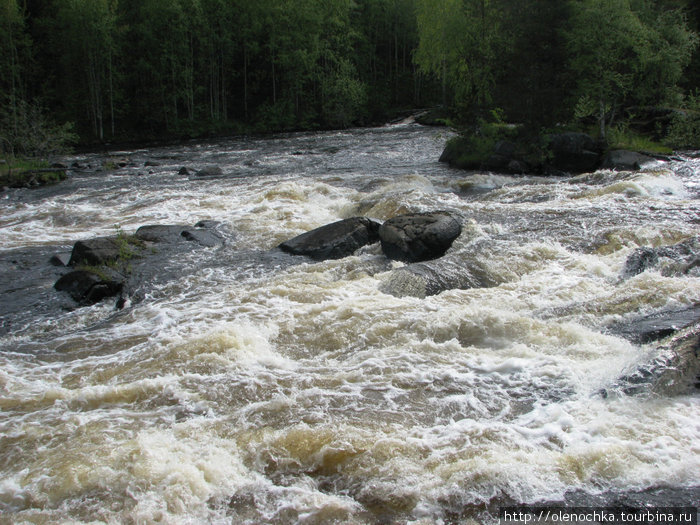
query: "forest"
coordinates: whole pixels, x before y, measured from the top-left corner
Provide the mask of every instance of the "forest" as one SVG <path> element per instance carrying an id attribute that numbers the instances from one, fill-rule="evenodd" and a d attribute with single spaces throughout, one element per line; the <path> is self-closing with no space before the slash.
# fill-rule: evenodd
<path id="1" fill-rule="evenodd" d="M 622 116 L 639 107 L 671 107 L 678 117 L 669 132 L 680 146 L 698 146 L 700 97 L 699 6 L 691 0 L 256 0 L 0 0 L 0 152 L 5 156 L 47 155 L 71 142 L 83 145 L 272 131 L 324 129 L 381 123 L 407 109 L 442 107 L 445 122 L 464 125 L 486 119 L 521 123 L 538 130 L 564 124 L 591 127 L 600 135 L 625 124 Z"/>

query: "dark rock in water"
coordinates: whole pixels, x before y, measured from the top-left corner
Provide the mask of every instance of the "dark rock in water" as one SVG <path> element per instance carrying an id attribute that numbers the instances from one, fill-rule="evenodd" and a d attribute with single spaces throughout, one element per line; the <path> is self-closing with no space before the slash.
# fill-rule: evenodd
<path id="1" fill-rule="evenodd" d="M 623 278 L 628 278 L 639 274 L 643 272 L 647 269 L 656 266 L 658 263 L 658 254 L 655 249 L 647 247 L 643 247 L 636 250 L 627 258 L 622 274 Z"/>
<path id="2" fill-rule="evenodd" d="M 153 161 L 149 160 L 144 163 L 144 167 L 155 167 L 160 166 L 160 163 Z"/>
<path id="3" fill-rule="evenodd" d="M 630 170 L 628 171 L 639 170 L 644 165 L 655 161 L 655 159 L 646 155 L 632 151 L 622 150 L 614 150 L 607 153 L 600 168 L 619 170 Z"/>
<path id="4" fill-rule="evenodd" d="M 627 395 L 650 393 L 664 396 L 686 394 L 700 387 L 700 322 L 696 322 L 673 335 L 667 338 L 656 348 L 653 357 L 634 371 L 621 377 L 611 387 L 599 392 L 606 397 L 619 391 Z M 696 306 L 696 316 L 698 311 Z"/>
<path id="5" fill-rule="evenodd" d="M 157 243 L 170 243 L 182 241 L 182 233 L 190 227 L 183 225 L 146 225 L 138 228 L 133 236 L 139 239 L 145 241 Z"/>
<path id="6" fill-rule="evenodd" d="M 582 133 L 576 133 L 571 132 L 549 136 L 549 149 L 553 155 L 552 163 L 552 167 L 557 170 L 574 173 L 581 173 L 593 171 L 599 166 L 601 158 L 602 149 L 601 145 L 595 142 L 589 135 Z"/>
<path id="7" fill-rule="evenodd" d="M 186 167 L 181 167 L 178 172 L 179 175 L 189 175 L 190 173 L 189 169 Z"/>
<path id="8" fill-rule="evenodd" d="M 70 294 L 74 300 L 82 304 L 89 305 L 94 304 L 107 297 L 116 296 L 121 290 L 124 283 L 120 280 L 100 276 L 95 273 L 83 270 L 75 270 L 63 276 L 54 284 L 54 288 L 59 291 L 64 291 Z"/>
<path id="9" fill-rule="evenodd" d="M 433 212 L 402 215 L 388 220 L 379 228 L 379 235 L 384 253 L 389 258 L 406 262 L 418 262 L 434 259 L 442 256 L 449 249 L 453 242 L 461 233 L 461 223 L 447 212 Z"/>
<path id="10" fill-rule="evenodd" d="M 509 174 L 521 174 L 531 172 L 536 172 L 540 170 L 539 161 L 533 158 L 533 154 L 528 152 L 529 147 L 522 138 L 520 142 L 515 142 L 511 140 L 492 140 L 482 138 L 478 135 L 454 137 L 447 142 L 438 161 L 447 162 L 452 167 L 470 170 L 483 170 Z M 518 130 L 518 126 L 511 128 L 514 135 Z"/>
<path id="11" fill-rule="evenodd" d="M 218 245 L 222 243 L 221 237 L 213 231 L 205 229 L 198 229 L 183 225 L 147 225 L 139 228 L 134 235 L 137 239 L 145 241 L 157 243 L 176 243 L 184 240 L 196 242 L 204 246 L 210 247 Z"/>
<path id="12" fill-rule="evenodd" d="M 672 310 L 659 312 L 630 321 L 613 325 L 608 329 L 613 333 L 621 336 L 635 343 L 643 344 L 659 340 L 700 321 L 700 304 L 696 304 L 686 308 Z"/>
<path id="13" fill-rule="evenodd" d="M 59 253 L 52 256 L 49 262 L 55 266 L 64 267 L 69 265 L 72 253 Z"/>
<path id="14" fill-rule="evenodd" d="M 223 175 L 223 171 L 220 167 L 216 166 L 210 166 L 202 169 L 196 172 L 194 176 L 202 178 L 211 177 L 219 177 Z"/>
<path id="15" fill-rule="evenodd" d="M 378 241 L 379 222 L 365 217 L 354 217 L 329 224 L 302 234 L 279 245 L 280 249 L 291 254 L 308 256 L 316 260 L 337 259 L 351 255 L 358 249 L 364 246 Z"/>
<path id="16" fill-rule="evenodd" d="M 482 164 L 479 168 L 500 173 L 506 173 L 521 174 L 531 170 L 528 164 L 521 158 L 517 155 L 517 146 L 514 142 L 502 140 L 496 143 L 493 152 Z"/>
<path id="17" fill-rule="evenodd" d="M 668 276 L 674 275 L 678 276 L 691 274 L 695 275 L 700 267 L 700 237 L 693 237 L 675 245 L 659 247 L 660 248 L 643 247 L 636 250 L 627 258 L 622 274 L 623 280 L 632 277 L 652 268 L 659 268 L 662 274 Z"/>
<path id="18" fill-rule="evenodd" d="M 103 265 L 114 261 L 120 258 L 121 253 L 121 249 L 116 237 L 101 237 L 83 241 L 79 241 L 75 243 L 69 263 L 70 266 L 85 265 Z"/>

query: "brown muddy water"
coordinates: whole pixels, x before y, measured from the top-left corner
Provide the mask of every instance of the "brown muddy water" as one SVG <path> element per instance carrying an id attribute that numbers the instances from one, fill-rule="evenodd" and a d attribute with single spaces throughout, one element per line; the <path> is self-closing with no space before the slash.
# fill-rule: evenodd
<path id="1" fill-rule="evenodd" d="M 231 140 L 111 153 L 131 163 L 114 171 L 77 170 L 60 186 L 0 193 L 0 268 L 3 272 L 0 347 L 0 523 L 357 523 L 409 523 L 490 522 L 498 505 L 561 500 L 567 494 L 633 493 L 658 488 L 686 490 L 682 504 L 692 504 L 700 478 L 700 394 L 597 395 L 654 355 L 656 344 L 634 344 L 609 328 L 655 312 L 685 308 L 700 302 L 700 271 L 680 273 L 663 265 L 622 280 L 625 259 L 638 247 L 671 245 L 699 234 L 700 160 L 689 158 L 649 166 L 637 173 L 605 171 L 563 178 L 517 177 L 455 171 L 437 162 L 447 135 L 433 129 L 408 124 L 383 128 Z M 389 262 L 375 245 L 344 259 L 323 262 L 287 257 L 258 257 L 295 235 L 339 219 L 363 214 L 383 221 L 406 211 L 449 210 L 463 221 L 463 232 L 447 254 L 454 272 L 456 260 L 492 284 L 488 287 L 446 291 L 429 297 L 392 296 L 385 286 L 401 263 Z M 190 252 L 142 297 L 118 311 L 111 299 L 90 307 L 68 309 L 52 286 L 57 275 L 47 259 L 81 239 L 132 231 L 145 224 L 193 224 L 201 220 L 220 221 L 225 244 Z M 204 179 L 176 174 L 181 165 L 193 169 L 221 166 L 224 176 Z M 86 155 L 78 161 L 97 168 L 105 155 Z"/>

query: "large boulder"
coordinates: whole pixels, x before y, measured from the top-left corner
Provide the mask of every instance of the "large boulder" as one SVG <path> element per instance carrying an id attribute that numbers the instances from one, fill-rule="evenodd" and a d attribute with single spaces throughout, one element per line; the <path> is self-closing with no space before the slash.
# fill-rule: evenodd
<path id="1" fill-rule="evenodd" d="M 280 244 L 279 248 L 290 254 L 308 256 L 316 260 L 338 259 L 351 255 L 358 249 L 366 245 L 379 241 L 378 235 L 379 223 L 365 217 L 354 217 L 332 223 L 307 232 Z"/>
<path id="2" fill-rule="evenodd" d="M 552 156 L 552 167 L 556 170 L 573 173 L 581 173 L 590 172 L 596 170 L 600 164 L 602 152 L 602 148 L 600 144 L 593 140 L 589 135 L 582 133 L 569 132 L 549 136 L 548 148 Z"/>
<path id="3" fill-rule="evenodd" d="M 75 242 L 69 261 L 57 255 L 51 260 L 52 264 L 60 266 L 66 265 L 74 267 L 72 271 L 56 281 L 54 286 L 57 290 L 66 292 L 81 305 L 93 304 L 108 296 L 123 295 L 118 304 L 124 306 L 136 293 L 141 297 L 158 282 L 163 282 L 178 277 L 178 258 L 199 246 L 217 246 L 224 242 L 223 234 L 219 233 L 216 221 L 202 221 L 194 227 L 179 225 L 150 225 L 139 228 L 133 235 L 121 233 L 112 237 L 103 237 Z"/>
<path id="4" fill-rule="evenodd" d="M 646 155 L 632 151 L 622 150 L 612 150 L 606 154 L 601 167 L 606 169 L 631 171 L 640 169 L 643 165 L 651 163 L 655 161 L 655 159 Z"/>
<path id="5" fill-rule="evenodd" d="M 379 235 L 384 254 L 391 259 L 407 262 L 417 262 L 435 259 L 442 256 L 449 249 L 453 242 L 461 233 L 461 223 L 447 212 L 432 212 L 401 215 L 388 220 L 379 228 Z"/>

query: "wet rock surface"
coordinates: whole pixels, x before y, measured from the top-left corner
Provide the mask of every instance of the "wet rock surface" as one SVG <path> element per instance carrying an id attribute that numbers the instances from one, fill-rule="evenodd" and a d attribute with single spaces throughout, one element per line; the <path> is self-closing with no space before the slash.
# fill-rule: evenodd
<path id="1" fill-rule="evenodd" d="M 692 324 L 662 340 L 652 352 L 650 358 L 635 370 L 622 376 L 609 388 L 600 392 L 605 397 L 620 392 L 626 395 L 651 394 L 666 396 L 685 394 L 695 391 L 700 387 L 700 321 L 698 317 L 700 310 L 697 306 L 693 309 L 695 318 Z"/>
<path id="2" fill-rule="evenodd" d="M 422 298 L 453 289 L 465 289 L 495 286 L 497 282 L 492 278 L 477 264 L 471 264 L 460 257 L 446 256 L 435 260 L 410 264 L 404 267 L 393 270 L 386 281 L 379 287 L 382 292 L 398 297 L 410 296 Z"/>
<path id="3" fill-rule="evenodd" d="M 694 237 L 673 245 L 655 248 L 649 247 L 643 247 L 636 250 L 627 258 L 622 273 L 622 278 L 626 279 L 639 274 L 649 269 L 659 269 L 663 275 L 681 275 L 700 274 L 700 237 Z"/>
<path id="4" fill-rule="evenodd" d="M 291 254 L 308 256 L 316 260 L 337 259 L 351 255 L 358 249 L 369 244 L 373 244 L 379 240 L 378 231 L 380 226 L 378 222 L 364 217 L 355 217 L 329 224 L 302 234 L 279 245 L 280 249 Z"/>
<path id="5" fill-rule="evenodd" d="M 659 312 L 622 323 L 615 324 L 610 327 L 610 332 L 623 337 L 637 344 L 643 344 L 659 340 L 700 321 L 700 304 L 696 304 L 688 307 Z"/>
<path id="6" fill-rule="evenodd" d="M 392 259 L 407 262 L 419 262 L 439 258 L 449 249 L 453 242 L 461 233 L 461 225 L 459 221 L 447 212 L 433 212 L 401 215 L 388 220 L 382 224 L 379 232 L 382 248 L 386 256 Z"/>
<path id="7" fill-rule="evenodd" d="M 80 305 L 91 305 L 109 297 L 122 296 L 117 304 L 126 304 L 125 296 L 143 295 L 150 286 L 179 276 L 177 269 L 172 263 L 177 257 L 196 248 L 219 246 L 224 242 L 222 235 L 214 229 L 218 223 L 209 221 L 200 228 L 181 225 L 148 225 L 140 227 L 132 236 L 122 233 L 116 236 L 95 238 L 76 242 L 67 265 L 75 269 L 57 280 L 53 288 L 67 293 Z M 49 262 L 56 264 L 56 255 Z"/>
<path id="8" fill-rule="evenodd" d="M 202 223 L 202 227 L 192 227 L 180 225 L 149 225 L 140 227 L 133 236 L 139 240 L 157 243 L 176 243 L 185 240 L 195 242 L 203 246 L 212 247 L 222 243 L 222 238 L 214 229 L 209 229 L 209 225 Z"/>

